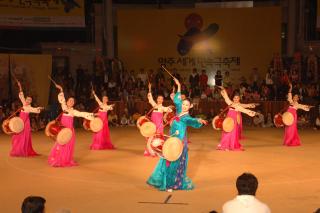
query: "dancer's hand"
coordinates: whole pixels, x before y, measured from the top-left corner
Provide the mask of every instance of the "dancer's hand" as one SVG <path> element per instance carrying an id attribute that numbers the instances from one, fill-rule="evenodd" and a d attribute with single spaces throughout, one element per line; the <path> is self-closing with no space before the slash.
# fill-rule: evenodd
<path id="1" fill-rule="evenodd" d="M 38 110 L 41 111 L 45 109 L 44 107 L 38 107 Z"/>
<path id="2" fill-rule="evenodd" d="M 22 86 L 20 82 L 20 81 L 17 80 L 16 82 L 19 88 L 19 91 L 22 92 Z"/>
<path id="3" fill-rule="evenodd" d="M 63 92 L 63 90 L 62 86 L 61 86 L 57 84 L 55 85 L 58 90 L 60 90 L 60 92 Z"/>
<path id="4" fill-rule="evenodd" d="M 208 123 L 208 121 L 206 120 L 204 120 L 200 118 L 199 117 L 198 122 L 204 125 L 207 125 Z"/>
<path id="5" fill-rule="evenodd" d="M 149 81 L 148 86 L 149 93 L 151 93 L 151 88 L 152 86 L 150 82 Z"/>

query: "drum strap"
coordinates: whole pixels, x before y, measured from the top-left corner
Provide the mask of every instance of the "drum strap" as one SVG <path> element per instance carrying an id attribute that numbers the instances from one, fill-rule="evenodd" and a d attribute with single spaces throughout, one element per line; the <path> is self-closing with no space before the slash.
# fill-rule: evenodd
<path id="1" fill-rule="evenodd" d="M 226 108 L 221 111 L 223 112 L 220 112 L 218 116 L 221 117 L 222 117 L 224 113 L 228 110 L 230 110 L 228 109 L 232 107 L 228 106 Z"/>
<path id="2" fill-rule="evenodd" d="M 23 110 L 23 107 L 21 107 L 17 109 L 14 113 L 10 115 L 7 119 L 11 119 L 12 118 L 18 113 Z"/>

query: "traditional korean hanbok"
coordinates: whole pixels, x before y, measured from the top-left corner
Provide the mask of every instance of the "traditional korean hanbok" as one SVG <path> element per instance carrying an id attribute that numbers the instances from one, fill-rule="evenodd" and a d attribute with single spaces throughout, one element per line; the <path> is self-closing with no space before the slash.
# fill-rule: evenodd
<path id="1" fill-rule="evenodd" d="M 65 93 L 61 92 L 58 95 L 58 100 L 61 105 L 63 112 L 60 122 L 64 127 L 69 128 L 72 130 L 72 137 L 68 143 L 64 145 L 62 145 L 57 142 L 55 142 L 53 147 L 49 155 L 48 160 L 49 165 L 53 166 L 54 167 L 68 167 L 75 166 L 78 164 L 74 161 L 74 157 L 75 135 L 75 131 L 73 125 L 73 118 L 76 117 L 82 117 L 86 119 L 91 120 L 93 119 L 93 113 L 83 112 L 81 112 L 72 108 L 67 107 L 64 94 Z"/>
<path id="2" fill-rule="evenodd" d="M 109 110 L 113 110 L 113 106 L 102 103 L 100 99 L 94 94 L 95 99 L 99 106 L 98 116 L 100 117 L 103 122 L 103 128 L 98 132 L 93 134 L 93 141 L 90 147 L 90 149 L 94 150 L 113 149 L 114 149 L 114 147 L 112 143 L 111 143 L 109 127 L 108 122 L 108 112 Z"/>
<path id="3" fill-rule="evenodd" d="M 290 112 L 293 116 L 294 120 L 292 125 L 288 126 L 285 126 L 284 139 L 283 145 L 288 146 L 299 146 L 301 145 L 300 138 L 298 133 L 297 124 L 297 110 L 300 109 L 304 110 L 305 111 L 309 111 L 310 109 L 308 106 L 308 105 L 299 104 L 298 102 L 294 102 L 292 99 L 292 94 L 290 91 L 288 94 L 288 99 L 287 99 L 290 104 L 289 108 L 288 108 L 287 112 Z"/>
<path id="4" fill-rule="evenodd" d="M 242 146 L 239 141 L 240 137 L 240 131 L 242 131 L 242 128 L 238 126 L 240 126 L 241 119 L 240 114 L 242 112 L 248 114 L 249 116 L 253 116 L 257 113 L 256 112 L 246 109 L 240 105 L 243 105 L 240 103 L 236 103 L 232 102 L 228 96 L 227 92 L 224 90 L 222 90 L 221 93 L 226 103 L 229 107 L 229 109 L 226 117 L 232 118 L 234 126 L 231 132 L 226 132 L 222 130 L 222 135 L 220 143 L 217 148 L 219 150 L 226 150 L 224 151 L 232 150 L 236 151 L 237 150 L 243 150 Z"/>
<path id="5" fill-rule="evenodd" d="M 24 128 L 23 131 L 18 134 L 14 134 L 12 137 L 12 147 L 10 152 L 10 156 L 19 157 L 27 157 L 36 156 L 38 155 L 34 150 L 32 146 L 31 130 L 30 123 L 29 113 L 40 113 L 41 109 L 40 107 L 33 108 L 30 104 L 27 104 L 26 102 L 23 92 L 19 92 L 19 99 L 20 99 L 22 104 L 23 104 L 22 110 L 20 112 L 19 117 L 23 120 L 24 124 Z"/>
<path id="6" fill-rule="evenodd" d="M 187 113 L 182 113 L 182 107 L 181 92 L 176 92 L 174 99 L 174 103 L 176 107 L 176 117 L 172 123 L 170 130 L 171 135 L 178 133 L 175 137 L 178 137 L 183 143 L 183 150 L 182 154 L 179 159 L 173 162 L 170 162 L 165 159 L 160 158 L 156 167 L 152 174 L 148 180 L 147 183 L 161 190 L 170 190 L 168 189 L 177 190 L 190 190 L 194 188 L 192 181 L 186 175 L 187 171 L 188 161 L 188 145 L 186 135 L 187 125 L 196 128 L 200 128 L 202 125 L 197 118 L 193 118 Z"/>

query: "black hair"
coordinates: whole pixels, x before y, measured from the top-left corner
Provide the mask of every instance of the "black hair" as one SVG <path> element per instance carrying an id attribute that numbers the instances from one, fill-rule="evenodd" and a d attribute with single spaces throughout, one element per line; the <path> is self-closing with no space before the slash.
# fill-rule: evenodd
<path id="1" fill-rule="evenodd" d="M 233 94 L 232 95 L 233 99 L 235 96 L 239 96 L 240 98 L 240 91 L 238 90 L 234 90 Z"/>
<path id="2" fill-rule="evenodd" d="M 255 195 L 258 187 L 258 181 L 256 177 L 253 174 L 249 173 L 244 173 L 238 177 L 236 183 L 236 185 L 238 192 L 239 195 Z"/>
<path id="3" fill-rule="evenodd" d="M 30 197 L 26 197 L 23 202 L 21 208 L 21 212 L 24 213 L 43 213 L 45 208 L 45 204 L 46 200 L 44 198 L 37 196 L 28 196 Z"/>

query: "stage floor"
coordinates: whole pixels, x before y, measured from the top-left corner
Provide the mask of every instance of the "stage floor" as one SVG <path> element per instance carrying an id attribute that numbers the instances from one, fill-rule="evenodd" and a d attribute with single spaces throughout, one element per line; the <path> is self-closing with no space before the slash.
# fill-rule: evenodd
<path id="1" fill-rule="evenodd" d="M 191 177 L 196 186 L 195 190 L 189 191 L 160 192 L 146 184 L 146 180 L 152 172 L 157 162 L 157 158 L 147 158 L 143 156 L 145 141 L 135 127 L 118 128 L 111 128 L 111 136 L 117 150 L 91 151 L 87 148 L 91 142 L 91 134 L 80 129 L 77 132 L 75 157 L 80 166 L 71 168 L 53 168 L 47 165 L 47 157 L 53 142 L 41 132 L 33 134 L 34 149 L 43 156 L 28 159 L 8 157 L 10 146 L 10 136 L 0 134 L 0 211 L 6 213 L 14 213 L 19 211 L 22 200 L 29 195 L 39 195 L 45 197 L 47 201 L 47 213 L 55 212 L 60 209 L 69 209 L 73 213 L 138 212 L 208 212 L 213 209 L 221 212 L 222 204 L 236 195 L 235 181 L 238 176 L 244 172 L 252 172 L 257 176 L 259 181 L 258 198 L 269 205 L 272 212 L 311 213 L 320 206 L 320 131 L 308 130 L 299 130 L 303 146 L 299 147 L 282 147 L 282 140 L 283 129 L 247 128 L 244 133 L 246 139 L 242 142 L 246 150 L 242 152 L 224 152 L 214 150 L 220 138 L 220 132 L 214 131 L 209 126 L 199 130 L 190 129 L 188 134 L 192 143 L 189 146 L 189 158 L 188 176 Z M 169 195 L 173 195 L 168 202 L 178 204 L 156 204 L 156 202 L 163 203 Z"/>

